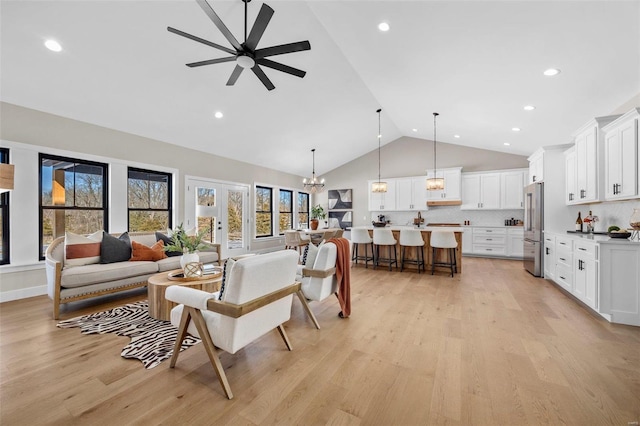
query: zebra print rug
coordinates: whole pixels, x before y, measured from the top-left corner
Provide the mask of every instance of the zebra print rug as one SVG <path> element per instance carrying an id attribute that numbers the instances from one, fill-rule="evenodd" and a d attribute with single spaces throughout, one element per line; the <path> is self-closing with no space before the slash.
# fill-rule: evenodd
<path id="1" fill-rule="evenodd" d="M 99 334 L 114 333 L 120 336 L 127 336 L 132 339 L 123 349 L 120 355 L 124 358 L 140 360 L 146 369 L 154 368 L 163 361 L 171 357 L 178 329 L 169 322 L 151 318 L 148 313 L 148 301 L 142 301 L 129 304 L 106 311 L 74 318 L 59 322 L 56 327 L 63 328 L 80 328 L 82 334 Z M 200 342 L 199 338 L 187 335 L 181 347 L 181 351 Z"/>

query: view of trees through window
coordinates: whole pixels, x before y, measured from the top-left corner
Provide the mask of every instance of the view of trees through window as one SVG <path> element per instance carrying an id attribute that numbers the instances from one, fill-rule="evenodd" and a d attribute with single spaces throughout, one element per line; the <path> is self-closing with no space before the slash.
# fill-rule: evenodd
<path id="1" fill-rule="evenodd" d="M 293 229 L 293 191 L 280 189 L 279 194 L 279 233 L 283 234 L 285 230 Z"/>
<path id="2" fill-rule="evenodd" d="M 309 194 L 300 192 L 297 198 L 297 207 L 298 223 L 297 227 L 301 229 L 309 229 Z"/>
<path id="3" fill-rule="evenodd" d="M 9 192 L 0 193 L 0 264 L 8 264 L 10 259 L 9 242 Z M 9 163 L 9 150 L 5 148 L 0 148 L 0 163 Z"/>
<path id="4" fill-rule="evenodd" d="M 64 235 L 65 231 L 81 234 L 87 234 L 106 229 L 106 199 L 107 165 L 99 163 L 40 154 L 40 176 L 41 194 L 40 198 L 41 212 L 41 225 L 40 229 L 41 243 L 41 259 L 47 246 L 56 238 Z"/>
<path id="5" fill-rule="evenodd" d="M 256 237 L 264 237 L 273 235 L 272 222 L 272 188 L 257 186 L 256 189 L 255 203 L 256 215 Z"/>
<path id="6" fill-rule="evenodd" d="M 171 227 L 171 174 L 160 172 L 129 168 L 128 171 L 128 209 L 129 231 L 150 231 L 165 230 Z"/>

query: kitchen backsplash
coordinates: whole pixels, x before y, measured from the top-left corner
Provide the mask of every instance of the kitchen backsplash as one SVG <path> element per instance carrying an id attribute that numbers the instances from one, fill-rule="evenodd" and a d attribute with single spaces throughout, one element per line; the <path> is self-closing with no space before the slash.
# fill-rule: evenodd
<path id="1" fill-rule="evenodd" d="M 504 226 L 505 220 L 509 219 L 524 220 L 524 210 L 460 210 L 460 206 L 430 206 L 428 210 L 420 212 L 425 224 L 432 223 L 458 223 L 462 226 L 466 220 L 470 221 L 470 225 L 493 226 Z M 371 217 L 368 221 L 377 220 L 378 214 L 384 214 L 386 219 L 391 221 L 391 224 L 398 225 L 413 225 L 413 219 L 417 217 L 418 212 L 394 211 L 388 211 L 384 212 L 371 212 Z"/>
<path id="2" fill-rule="evenodd" d="M 612 225 L 616 225 L 622 228 L 629 228 L 629 220 L 632 214 L 634 208 L 640 208 L 640 201 L 636 200 L 627 200 L 629 201 L 609 202 L 576 206 L 569 206 L 575 219 L 580 211 L 582 218 L 588 215 L 590 209 L 593 215 L 598 216 L 598 222 L 595 222 L 594 231 L 599 232 L 607 231 L 607 228 Z M 575 223 L 571 222 L 566 225 L 567 230 L 574 230 Z"/>

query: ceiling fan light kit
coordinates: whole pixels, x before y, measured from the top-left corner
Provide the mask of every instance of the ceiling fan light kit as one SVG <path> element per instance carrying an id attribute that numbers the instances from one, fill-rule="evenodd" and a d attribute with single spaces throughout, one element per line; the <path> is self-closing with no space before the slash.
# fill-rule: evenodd
<path id="1" fill-rule="evenodd" d="M 426 180 L 426 189 L 431 191 L 436 190 L 444 190 L 444 178 L 437 178 L 436 159 L 436 117 L 440 114 L 436 112 L 433 113 L 434 119 L 434 136 L 433 140 L 434 152 L 434 164 L 433 177 Z"/>
<path id="2" fill-rule="evenodd" d="M 308 40 L 257 49 L 258 44 L 264 32 L 274 13 L 273 9 L 263 2 L 258 15 L 250 32 L 247 37 L 247 5 L 252 0 L 242 0 L 245 4 L 244 43 L 240 43 L 225 25 L 206 0 L 195 0 L 198 4 L 231 45 L 231 49 L 171 27 L 167 27 L 168 31 L 181 36 L 225 52 L 233 56 L 206 60 L 185 64 L 191 68 L 227 62 L 236 62 L 236 66 L 226 84 L 228 86 L 234 85 L 244 69 L 250 68 L 268 90 L 276 88 L 264 72 L 260 65 L 302 78 L 306 75 L 305 71 L 268 59 L 267 57 L 308 50 L 311 48 Z"/>

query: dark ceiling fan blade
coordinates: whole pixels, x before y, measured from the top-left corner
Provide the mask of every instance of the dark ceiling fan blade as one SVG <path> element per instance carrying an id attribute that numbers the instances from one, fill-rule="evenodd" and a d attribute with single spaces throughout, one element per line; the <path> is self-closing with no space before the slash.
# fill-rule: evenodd
<path id="1" fill-rule="evenodd" d="M 198 4 L 207 15 L 230 43 L 237 51 L 243 51 L 243 48 L 237 40 L 214 11 L 210 5 L 208 4 L 206 0 L 196 0 Z"/>
<path id="2" fill-rule="evenodd" d="M 270 20 L 274 13 L 274 10 L 270 7 L 267 4 L 263 3 L 259 13 L 248 37 L 244 45 L 252 51 L 256 48 Z"/>
<path id="3" fill-rule="evenodd" d="M 237 80 L 242 72 L 244 68 L 238 65 L 236 65 L 229 79 L 225 85 L 230 86 L 234 85 Z"/>
<path id="4" fill-rule="evenodd" d="M 309 41 L 303 41 L 299 42 L 291 43 L 259 49 L 255 51 L 255 58 L 258 59 L 277 55 L 290 53 L 300 51 L 310 50 L 310 45 Z"/>
<path id="5" fill-rule="evenodd" d="M 266 75 L 262 69 L 260 68 L 258 64 L 256 64 L 251 68 L 254 73 L 260 80 L 268 90 L 273 90 L 275 87 L 268 77 Z"/>
<path id="6" fill-rule="evenodd" d="M 236 57 L 234 55 L 233 57 L 229 57 L 213 59 L 196 62 L 185 64 L 189 67 L 197 67 L 201 66 L 214 64 L 228 62 L 235 61 Z"/>
<path id="7" fill-rule="evenodd" d="M 167 27 L 168 31 L 173 33 L 195 41 L 206 45 L 226 52 L 230 54 L 236 55 L 238 53 L 231 49 L 217 44 L 187 33 L 177 29 L 171 27 Z"/>
<path id="8" fill-rule="evenodd" d="M 283 64 L 263 58 L 264 59 L 258 59 L 256 62 L 261 65 L 274 69 L 296 76 L 302 78 L 306 75 L 306 72 L 302 70 Z"/>

